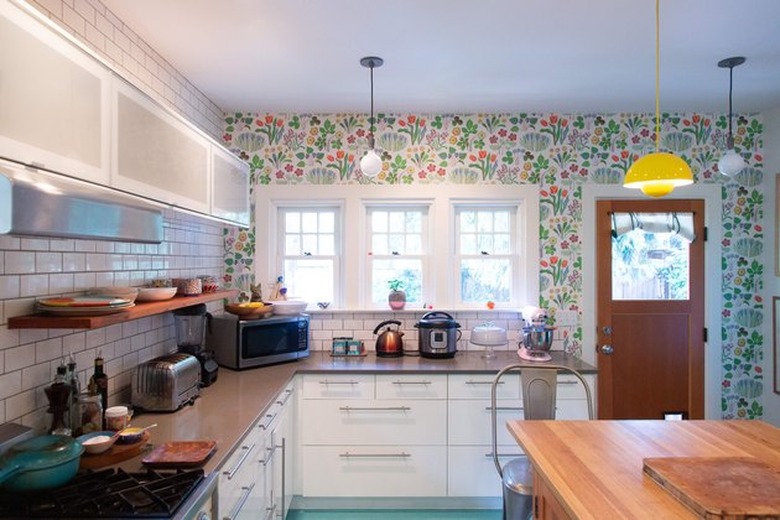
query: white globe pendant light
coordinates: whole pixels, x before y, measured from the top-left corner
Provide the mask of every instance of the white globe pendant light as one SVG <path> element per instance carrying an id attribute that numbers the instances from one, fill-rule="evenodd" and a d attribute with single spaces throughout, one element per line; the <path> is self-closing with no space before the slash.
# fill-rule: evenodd
<path id="1" fill-rule="evenodd" d="M 739 173 L 746 165 L 744 158 L 734 150 L 734 140 L 732 132 L 732 118 L 733 120 L 732 107 L 733 75 L 733 68 L 742 64 L 747 60 L 743 57 L 730 57 L 722 60 L 718 62 L 718 67 L 723 68 L 729 68 L 728 132 L 727 141 L 727 151 L 718 162 L 718 170 L 723 174 L 727 176 L 733 176 Z"/>
<path id="2" fill-rule="evenodd" d="M 382 159 L 375 151 L 374 128 L 374 124 L 373 73 L 374 69 L 383 65 L 383 59 L 375 56 L 364 57 L 360 61 L 361 65 L 370 69 L 370 86 L 371 90 L 370 107 L 370 117 L 369 121 L 370 125 L 368 140 L 369 145 L 369 149 L 360 160 L 360 168 L 363 174 L 369 177 L 375 177 L 382 171 Z"/>

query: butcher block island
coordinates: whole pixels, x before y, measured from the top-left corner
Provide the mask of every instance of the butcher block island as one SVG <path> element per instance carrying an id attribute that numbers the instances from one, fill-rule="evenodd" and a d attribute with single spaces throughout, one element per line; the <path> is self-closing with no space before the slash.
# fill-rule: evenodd
<path id="1" fill-rule="evenodd" d="M 780 429 L 759 421 L 638 421 L 510 421 L 507 427 L 534 464 L 535 518 L 576 518 L 580 519 L 641 518 L 780 519 Z"/>

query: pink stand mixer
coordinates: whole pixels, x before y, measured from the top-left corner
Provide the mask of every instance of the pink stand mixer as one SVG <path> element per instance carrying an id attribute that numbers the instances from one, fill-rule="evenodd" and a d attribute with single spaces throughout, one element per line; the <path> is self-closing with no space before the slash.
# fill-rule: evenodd
<path id="1" fill-rule="evenodd" d="M 552 359 L 549 353 L 552 345 L 554 332 L 555 328 L 547 326 L 548 315 L 546 310 L 532 306 L 528 306 L 522 309 L 523 318 L 525 322 L 523 329 L 523 338 L 518 351 L 519 357 L 524 360 L 541 362 L 548 361 Z"/>

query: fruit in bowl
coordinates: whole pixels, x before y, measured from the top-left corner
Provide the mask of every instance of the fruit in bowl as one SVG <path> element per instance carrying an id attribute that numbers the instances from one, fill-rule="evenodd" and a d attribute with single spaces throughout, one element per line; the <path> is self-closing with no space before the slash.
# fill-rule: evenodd
<path id="1" fill-rule="evenodd" d="M 273 313 L 274 306 L 272 303 L 260 302 L 245 302 L 241 303 L 225 304 L 225 311 L 238 316 L 241 318 L 246 319 L 263 317 Z"/>

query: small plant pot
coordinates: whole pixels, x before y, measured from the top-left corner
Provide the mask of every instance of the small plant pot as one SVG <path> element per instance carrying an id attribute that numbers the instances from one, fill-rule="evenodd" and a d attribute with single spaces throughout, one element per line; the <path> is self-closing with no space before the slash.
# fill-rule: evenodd
<path id="1" fill-rule="evenodd" d="M 388 300 L 389 305 L 392 310 L 402 310 L 405 308 L 406 300 L 406 292 L 399 290 L 395 291 L 392 291 L 389 293 Z"/>

